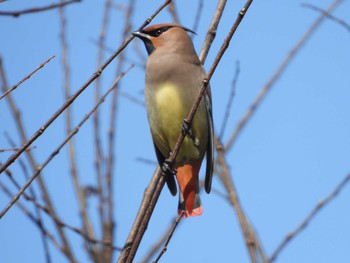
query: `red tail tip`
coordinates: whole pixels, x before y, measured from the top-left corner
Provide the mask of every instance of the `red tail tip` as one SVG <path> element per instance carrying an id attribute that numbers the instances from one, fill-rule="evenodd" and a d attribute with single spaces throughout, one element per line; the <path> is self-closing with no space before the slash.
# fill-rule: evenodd
<path id="1" fill-rule="evenodd" d="M 202 214 L 203 210 L 202 206 L 199 207 L 192 210 L 193 211 L 183 210 L 179 209 L 178 211 L 178 215 L 181 215 L 182 213 L 182 217 L 186 217 L 184 218 L 191 216 L 198 216 Z"/>

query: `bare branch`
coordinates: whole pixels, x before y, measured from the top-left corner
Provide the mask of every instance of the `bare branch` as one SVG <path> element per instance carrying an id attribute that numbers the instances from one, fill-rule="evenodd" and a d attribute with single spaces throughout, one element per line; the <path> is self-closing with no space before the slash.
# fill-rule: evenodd
<path id="1" fill-rule="evenodd" d="M 27 80 L 35 73 L 40 69 L 44 67 L 49 61 L 55 57 L 55 55 L 52 56 L 47 59 L 47 60 L 42 63 L 34 70 L 28 74 L 21 80 L 10 88 L 0 96 L 0 100 L 13 91 L 20 85 L 25 81 Z M 2 64 L 2 60 L 0 56 L 0 64 Z"/>
<path id="2" fill-rule="evenodd" d="M 313 10 L 319 12 L 323 14 L 329 19 L 337 23 L 342 26 L 350 32 L 350 25 L 343 20 L 339 18 L 334 16 L 325 10 L 313 5 L 308 3 L 303 3 L 302 6 Z"/>
<path id="3" fill-rule="evenodd" d="M 180 20 L 177 12 L 175 6 L 174 2 L 173 1 L 168 5 L 168 9 L 172 17 L 174 22 L 180 24 Z"/>
<path id="4" fill-rule="evenodd" d="M 254 229 L 251 225 L 248 218 L 245 213 L 242 207 L 231 175 L 229 169 L 225 156 L 224 148 L 222 147 L 221 143 L 217 137 L 215 137 L 215 142 L 217 149 L 217 155 L 218 153 L 217 162 L 221 168 L 218 172 L 219 177 L 224 185 L 228 193 L 230 201 L 236 212 L 245 241 L 252 263 L 263 262 L 267 262 L 267 258 L 264 251 L 257 234 Z"/>
<path id="5" fill-rule="evenodd" d="M 325 198 L 321 199 L 317 204 L 305 218 L 301 223 L 300 225 L 295 228 L 295 229 L 288 233 L 281 243 L 278 246 L 272 254 L 269 260 L 269 262 L 271 262 L 275 261 L 280 253 L 297 235 L 301 233 L 302 230 L 304 230 L 320 211 L 329 203 L 334 200 L 334 199 L 344 188 L 348 183 L 350 180 L 350 174 L 348 174 L 348 175 L 344 177 L 340 183 L 336 186 L 332 192 L 328 194 Z"/>
<path id="6" fill-rule="evenodd" d="M 222 125 L 220 131 L 219 135 L 219 139 L 222 140 L 223 138 L 224 132 L 226 128 L 227 122 L 229 118 L 230 112 L 232 107 L 233 101 L 235 94 L 237 82 L 240 71 L 240 68 L 238 60 L 236 63 L 236 71 L 235 71 L 231 86 L 231 90 L 227 104 L 225 113 Z"/>
<path id="7" fill-rule="evenodd" d="M 195 18 L 194 19 L 194 23 L 192 27 L 192 30 L 195 32 L 197 32 L 197 29 L 199 25 L 201 18 L 200 20 L 202 13 L 203 5 L 203 1 L 205 0 L 199 0 L 198 5 L 198 6 Z"/>
<path id="8" fill-rule="evenodd" d="M 200 61 L 204 64 L 210 48 L 213 41 L 214 41 L 216 34 L 217 28 L 224 10 L 227 0 L 220 0 L 215 10 L 215 12 L 210 25 L 209 26 L 201 51 L 199 57 Z"/>
<path id="9" fill-rule="evenodd" d="M 8 16 L 19 17 L 20 15 L 32 13 L 47 11 L 53 9 L 65 6 L 74 3 L 82 1 L 80 0 L 69 0 L 65 2 L 56 3 L 49 5 L 41 7 L 35 7 L 27 9 L 15 11 L 0 11 L 0 16 Z"/>
<path id="10" fill-rule="evenodd" d="M 296 44 L 289 52 L 282 62 L 273 75 L 268 81 L 262 88 L 254 100 L 245 113 L 239 121 L 236 128 L 229 139 L 225 146 L 226 152 L 230 149 L 236 141 L 243 129 L 261 104 L 263 100 L 282 74 L 283 74 L 287 67 L 295 57 L 300 50 L 310 38 L 317 28 L 319 27 L 326 17 L 323 13 L 321 16 L 317 18 L 311 26 L 304 34 L 301 38 Z M 327 13 L 331 13 L 335 8 L 338 5 L 343 1 L 341 0 L 336 0 L 331 4 L 327 10 Z"/>
<path id="11" fill-rule="evenodd" d="M 157 257 L 155 261 L 153 261 L 153 263 L 157 263 L 165 252 L 166 252 L 167 248 L 168 245 L 172 237 L 174 232 L 180 221 L 182 217 L 185 212 L 183 210 L 180 215 L 176 218 L 175 222 L 170 232 L 169 233 L 165 243 L 162 250 L 161 251 Z"/>

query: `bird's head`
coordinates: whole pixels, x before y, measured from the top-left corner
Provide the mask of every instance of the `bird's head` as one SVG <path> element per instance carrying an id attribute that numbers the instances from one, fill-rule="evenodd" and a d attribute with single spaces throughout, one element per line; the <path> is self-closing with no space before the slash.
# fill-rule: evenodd
<path id="1" fill-rule="evenodd" d="M 186 47 L 193 47 L 192 42 L 187 32 L 196 33 L 191 30 L 185 27 L 178 24 L 172 23 L 164 23 L 160 24 L 155 24 L 145 28 L 142 30 L 131 33 L 137 37 L 141 39 L 144 43 L 146 48 L 149 55 L 151 55 L 155 49 L 162 47 L 166 48 L 169 52 L 175 49 L 177 50 L 186 49 Z"/>

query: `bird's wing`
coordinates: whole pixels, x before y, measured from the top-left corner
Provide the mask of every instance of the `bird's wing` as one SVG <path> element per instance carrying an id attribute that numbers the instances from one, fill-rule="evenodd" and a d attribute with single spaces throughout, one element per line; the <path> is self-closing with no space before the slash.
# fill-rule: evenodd
<path id="1" fill-rule="evenodd" d="M 207 93 L 205 96 L 205 102 L 207 111 L 208 119 L 208 141 L 206 153 L 206 168 L 205 185 L 205 189 L 207 193 L 210 193 L 211 188 L 213 171 L 214 161 L 214 144 L 213 140 L 214 132 L 213 124 L 212 111 L 210 92 L 210 88 L 208 85 L 207 89 Z"/>

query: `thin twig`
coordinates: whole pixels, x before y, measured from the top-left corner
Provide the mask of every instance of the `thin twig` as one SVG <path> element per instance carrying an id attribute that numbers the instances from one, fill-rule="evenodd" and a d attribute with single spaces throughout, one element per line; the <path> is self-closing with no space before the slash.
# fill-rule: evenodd
<path id="1" fill-rule="evenodd" d="M 195 32 L 197 32 L 198 27 L 200 22 L 203 8 L 203 4 L 204 0 L 199 0 L 198 5 L 197 11 L 194 19 L 194 23 L 192 27 L 192 30 Z"/>
<path id="2" fill-rule="evenodd" d="M 140 261 L 140 262 L 145 263 L 151 262 L 151 260 L 154 256 L 159 250 L 160 249 L 170 233 L 174 226 L 174 221 L 176 221 L 177 217 L 173 217 L 175 218 L 171 219 L 168 227 L 164 232 L 162 236 L 160 237 L 156 243 L 154 243 L 147 253 Z"/>
<path id="3" fill-rule="evenodd" d="M 20 148 L 15 146 L 14 147 L 8 148 L 0 148 L 0 152 L 15 151 L 16 151 Z M 34 147 L 29 147 L 29 148 L 25 150 L 28 151 L 29 151 L 36 148 L 36 146 L 32 146 Z"/>
<path id="4" fill-rule="evenodd" d="M 349 24 L 343 20 L 339 18 L 334 16 L 325 10 L 314 5 L 307 3 L 303 3 L 302 6 L 306 8 L 308 8 L 321 13 L 323 14 L 329 19 L 337 23 L 342 26 L 350 32 L 350 24 Z"/>
<path id="5" fill-rule="evenodd" d="M 103 236 L 103 230 L 105 222 L 105 216 L 103 206 L 104 201 L 103 180 L 103 170 L 105 163 L 105 159 L 101 139 L 100 112 L 98 108 L 93 115 L 93 130 L 95 153 L 95 158 L 94 163 L 96 174 L 97 189 L 98 207 L 98 214 L 100 222 L 100 228 Z M 98 45 L 97 64 L 98 68 L 102 65 L 104 57 L 106 40 L 106 31 L 107 33 L 110 17 L 112 0 L 106 0 L 104 6 L 101 29 L 99 35 Z M 95 102 L 97 102 L 101 95 L 101 78 L 97 78 L 95 82 Z"/>
<path id="6" fill-rule="evenodd" d="M 220 166 L 221 169 L 218 172 L 219 177 L 224 185 L 228 193 L 230 201 L 236 212 L 244 238 L 250 257 L 252 263 L 263 262 L 267 262 L 267 258 L 260 242 L 257 234 L 254 229 L 251 225 L 242 207 L 231 175 L 229 169 L 225 156 L 224 148 L 222 147 L 221 143 L 217 137 L 215 137 L 215 143 L 217 147 L 217 162 Z"/>
<path id="7" fill-rule="evenodd" d="M 65 2 L 56 3 L 41 7 L 35 7 L 27 9 L 14 11 L 0 11 L 0 16 L 9 16 L 18 17 L 21 15 L 26 14 L 39 12 L 46 11 L 57 8 L 65 6 L 74 3 L 82 1 L 80 0 L 69 0 Z"/>
<path id="8" fill-rule="evenodd" d="M 203 43 L 199 58 L 203 65 L 204 64 L 210 48 L 213 41 L 214 41 L 216 34 L 217 29 L 223 13 L 227 0 L 220 0 L 217 5 L 216 9 L 211 22 L 207 31 L 204 43 Z"/>
<path id="9" fill-rule="evenodd" d="M 269 263 L 275 261 L 280 253 L 291 241 L 293 239 L 304 230 L 320 211 L 338 195 L 344 188 L 348 183 L 350 180 L 350 172 L 348 175 L 344 177 L 340 183 L 335 187 L 333 191 L 328 194 L 325 198 L 321 199 L 300 224 L 295 229 L 288 233 L 282 241 L 277 247 L 269 259 Z"/>
<path id="10" fill-rule="evenodd" d="M 80 183 L 78 170 L 77 159 L 76 160 L 77 155 L 75 146 L 73 137 L 68 143 L 67 148 L 70 173 L 75 191 L 78 198 L 78 201 L 80 218 L 82 221 L 82 226 L 87 236 L 91 239 L 96 239 L 89 216 L 87 210 L 87 206 L 83 190 Z M 61 59 L 63 71 L 63 78 L 64 80 L 63 87 L 65 99 L 67 100 L 71 94 L 70 79 L 70 69 L 68 61 L 69 54 L 69 50 L 67 40 L 67 21 L 64 7 L 59 7 L 60 31 L 60 35 L 61 49 L 62 55 Z M 98 256 L 98 250 L 97 246 L 86 241 L 88 239 L 84 239 L 85 241 L 85 247 L 88 254 L 91 258 L 97 262 Z M 66 136 L 68 136 L 72 128 L 72 115 L 72 107 L 68 107 L 65 113 Z"/>
<path id="11" fill-rule="evenodd" d="M 175 230 L 179 223 L 182 217 L 185 212 L 183 210 L 178 217 L 177 217 L 173 226 L 170 232 L 169 233 L 165 243 L 162 250 L 161 251 L 157 257 L 153 262 L 153 263 L 157 263 L 159 261 L 162 256 L 167 250 L 168 245 L 173 235 Z"/>
<path id="12" fill-rule="evenodd" d="M 227 104 L 226 109 L 224 116 L 223 122 L 221 127 L 219 135 L 219 139 L 222 140 L 224 134 L 231 110 L 236 89 L 237 82 L 240 71 L 240 68 L 238 60 L 236 63 L 236 68 L 232 82 L 231 86 L 231 90 Z"/>
<path id="13" fill-rule="evenodd" d="M 50 161 L 52 160 L 74 135 L 78 133 L 80 128 L 89 118 L 99 106 L 99 105 L 103 103 L 107 95 L 115 88 L 115 84 L 126 74 L 126 72 L 122 72 L 125 73 L 120 75 L 116 78 L 114 85 L 101 97 L 99 101 L 94 107 L 80 122 L 70 133 L 64 140 L 50 155 L 40 166 L 37 166 L 36 171 L 24 185 L 17 193 L 8 204 L 2 211 L 0 214 L 0 220 L 19 198 L 28 187 L 33 181 L 41 172 Z"/>
<path id="14" fill-rule="evenodd" d="M 55 57 L 55 55 L 54 55 L 50 57 L 45 61 L 38 66 L 38 67 L 28 74 L 21 80 L 10 88 L 0 96 L 0 100 L 10 93 L 10 92 L 14 91 L 17 87 L 27 80 L 35 73 L 46 65 L 49 61 Z"/>
<path id="15" fill-rule="evenodd" d="M 271 89 L 288 66 L 295 57 L 300 50 L 310 38 L 311 36 L 324 20 L 327 17 L 323 14 L 317 18 L 311 26 L 304 34 L 301 38 L 289 52 L 282 62 L 273 75 L 262 88 L 254 100 L 245 113 L 241 118 L 225 146 L 226 152 L 230 149 L 237 140 L 243 129 L 262 103 L 267 94 Z M 341 0 L 336 0 L 331 4 L 327 10 L 328 13 L 331 13 L 335 8 L 338 5 L 343 1 Z"/>
<path id="16" fill-rule="evenodd" d="M 177 11 L 176 13 L 175 3 L 173 1 L 168 5 L 168 9 L 172 17 L 174 22 L 180 24 L 181 24 L 180 21 Z"/>

